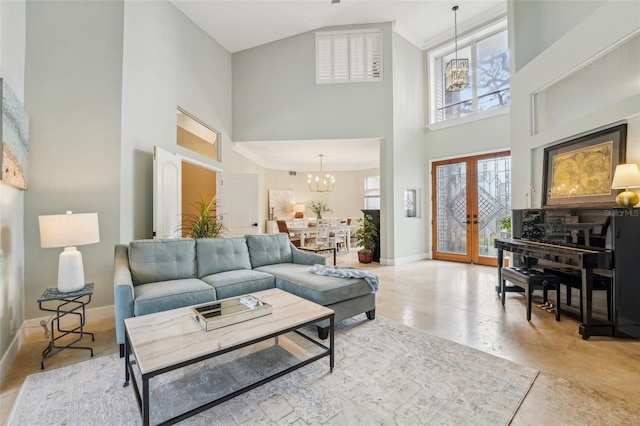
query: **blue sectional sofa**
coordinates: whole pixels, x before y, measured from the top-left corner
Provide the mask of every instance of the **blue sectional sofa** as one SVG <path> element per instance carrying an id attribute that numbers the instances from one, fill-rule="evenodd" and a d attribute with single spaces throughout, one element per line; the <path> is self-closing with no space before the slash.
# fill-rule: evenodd
<path id="1" fill-rule="evenodd" d="M 116 335 L 122 354 L 124 342 L 124 320 L 128 318 L 217 300 L 272 288 L 278 288 L 335 310 L 335 322 L 364 312 L 370 320 L 375 318 L 375 293 L 364 279 L 327 276 L 312 274 L 311 269 L 314 264 L 326 264 L 324 256 L 299 250 L 290 241 L 286 234 L 259 234 L 233 238 L 136 240 L 127 245 L 115 245 L 114 286 Z M 327 320 L 317 323 L 320 338 L 327 338 L 329 324 Z"/>

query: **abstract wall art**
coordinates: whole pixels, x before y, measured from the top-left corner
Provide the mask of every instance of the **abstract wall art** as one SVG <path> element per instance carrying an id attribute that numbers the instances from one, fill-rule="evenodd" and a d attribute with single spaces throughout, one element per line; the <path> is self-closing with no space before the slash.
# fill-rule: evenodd
<path id="1" fill-rule="evenodd" d="M 21 189 L 27 189 L 28 185 L 28 164 L 29 142 L 29 120 L 24 108 L 12 90 L 4 79 L 0 79 L 0 88 L 2 100 L 2 126 L 0 131 L 0 135 L 2 143 L 2 156 L 0 162 L 2 171 L 1 176 L 2 182 Z"/>

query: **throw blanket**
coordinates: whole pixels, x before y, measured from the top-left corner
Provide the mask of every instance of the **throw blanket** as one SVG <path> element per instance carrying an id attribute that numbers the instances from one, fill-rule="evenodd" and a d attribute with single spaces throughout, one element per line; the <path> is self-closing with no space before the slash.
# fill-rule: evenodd
<path id="1" fill-rule="evenodd" d="M 316 264 L 310 269 L 313 274 L 347 278 L 360 278 L 365 280 L 369 285 L 374 293 L 378 292 L 379 284 L 378 277 L 374 274 L 361 268 L 344 266 L 331 266 Z"/>

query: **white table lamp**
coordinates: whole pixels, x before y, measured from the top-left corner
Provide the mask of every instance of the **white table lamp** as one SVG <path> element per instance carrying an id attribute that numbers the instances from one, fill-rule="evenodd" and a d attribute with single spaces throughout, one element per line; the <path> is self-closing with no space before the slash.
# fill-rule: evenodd
<path id="1" fill-rule="evenodd" d="M 611 186 L 612 189 L 622 189 L 626 190 L 617 195 L 616 200 L 617 204 L 623 207 L 633 207 L 640 201 L 639 196 L 628 189 L 640 187 L 640 171 L 637 164 L 631 164 L 621 164 L 616 166 L 616 168 Z"/>
<path id="2" fill-rule="evenodd" d="M 98 219 L 98 213 L 73 214 L 69 210 L 67 214 L 39 216 L 39 221 L 41 244 L 42 248 L 65 247 L 59 258 L 58 279 L 58 291 L 63 292 L 70 292 L 82 289 L 85 285 L 82 257 L 76 246 L 96 243 L 100 241 Z"/>

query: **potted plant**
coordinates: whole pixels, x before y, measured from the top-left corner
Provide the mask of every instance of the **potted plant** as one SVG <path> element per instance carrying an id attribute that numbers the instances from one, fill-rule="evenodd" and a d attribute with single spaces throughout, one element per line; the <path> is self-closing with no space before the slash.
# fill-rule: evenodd
<path id="1" fill-rule="evenodd" d="M 215 196 L 208 202 L 202 198 L 198 201 L 191 204 L 194 209 L 195 213 L 191 213 L 183 214 L 183 218 L 181 228 L 183 236 L 190 238 L 214 238 L 221 237 L 224 233 L 227 230 L 222 221 L 216 214 L 216 201 Z"/>
<path id="2" fill-rule="evenodd" d="M 511 236 L 511 217 L 504 217 L 498 220 L 501 228 L 499 234 L 500 238 L 510 238 Z"/>
<path id="3" fill-rule="evenodd" d="M 358 253 L 358 258 L 360 263 L 371 263 L 373 256 L 373 251 L 376 246 L 377 227 L 374 223 L 371 215 L 366 214 L 363 218 L 358 219 L 360 226 L 356 231 L 355 234 L 357 245 L 362 248 Z"/>
<path id="4" fill-rule="evenodd" d="M 312 199 L 311 204 L 311 210 L 317 215 L 317 219 L 322 219 L 322 213 L 329 212 L 333 212 L 333 210 L 332 209 L 328 207 L 326 203 L 322 201 L 313 201 Z"/>

